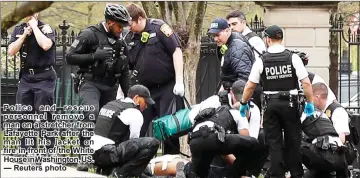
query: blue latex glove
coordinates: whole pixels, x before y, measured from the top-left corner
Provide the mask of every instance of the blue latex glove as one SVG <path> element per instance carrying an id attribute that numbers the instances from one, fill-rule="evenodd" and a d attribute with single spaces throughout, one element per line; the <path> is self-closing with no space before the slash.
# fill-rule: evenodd
<path id="1" fill-rule="evenodd" d="M 304 113 L 305 113 L 307 117 L 313 115 L 315 111 L 315 107 L 314 107 L 313 103 L 309 102 L 307 102 L 304 109 Z"/>
<path id="2" fill-rule="evenodd" d="M 246 110 L 249 110 L 249 108 L 248 104 L 242 105 L 244 104 L 240 104 L 240 115 L 243 117 L 247 116 L 246 115 Z"/>

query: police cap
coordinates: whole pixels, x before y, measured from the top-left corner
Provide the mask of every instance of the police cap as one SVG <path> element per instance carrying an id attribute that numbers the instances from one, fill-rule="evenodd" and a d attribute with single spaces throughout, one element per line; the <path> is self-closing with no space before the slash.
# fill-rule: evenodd
<path id="1" fill-rule="evenodd" d="M 283 33 L 282 29 L 278 26 L 276 25 L 272 25 L 265 29 L 264 34 L 266 36 L 272 39 L 283 39 Z"/>
<path id="2" fill-rule="evenodd" d="M 130 88 L 128 92 L 128 95 L 131 96 L 131 95 L 133 96 L 137 95 L 144 98 L 147 104 L 151 104 L 149 105 L 155 104 L 154 100 L 151 98 L 150 93 L 147 87 L 146 87 L 142 85 L 135 85 L 131 87 Z"/>

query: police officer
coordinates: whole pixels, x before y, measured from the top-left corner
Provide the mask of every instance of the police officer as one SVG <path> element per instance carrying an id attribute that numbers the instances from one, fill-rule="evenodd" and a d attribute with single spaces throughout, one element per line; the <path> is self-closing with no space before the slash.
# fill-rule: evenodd
<path id="1" fill-rule="evenodd" d="M 233 163 L 222 177 L 238 177 L 246 175 L 247 166 L 239 166 L 243 165 L 251 159 L 248 153 L 251 151 L 258 142 L 255 138 L 248 136 L 243 136 L 249 134 L 248 127 L 248 122 L 246 118 L 240 116 L 237 110 L 231 109 L 226 105 L 221 105 L 219 97 L 215 95 L 208 98 L 199 104 L 193 107 L 189 114 L 189 118 L 193 124 L 193 131 L 189 133 L 189 137 L 188 137 L 190 149 L 192 157 L 192 171 L 199 177 L 208 177 L 209 173 L 210 165 L 214 157 L 225 155 L 224 159 Z"/>
<path id="2" fill-rule="evenodd" d="M 162 117 L 185 107 L 182 96 L 184 96 L 183 69 L 183 56 L 181 48 L 180 40 L 177 34 L 173 31 L 171 27 L 163 21 L 158 19 L 148 19 L 145 14 L 144 10 L 135 4 L 131 4 L 127 8 L 132 17 L 130 29 L 133 33 L 126 36 L 130 40 L 127 45 L 131 45 L 130 53 L 130 58 L 131 70 L 133 70 L 132 78 L 137 82 L 149 88 L 150 92 L 156 103 L 154 107 L 151 107 L 143 113 L 145 119 L 141 135 L 145 135 L 151 121 L 155 116 Z M 180 152 L 179 138 L 174 138 L 164 142 L 164 154 L 176 154 Z M 176 109 L 172 110 L 174 104 L 176 104 Z"/>
<path id="3" fill-rule="evenodd" d="M 319 177 L 326 178 L 347 178 L 346 174 L 340 174 L 342 173 L 346 173 L 342 170 L 346 170 L 347 166 L 346 160 L 344 152 L 346 150 L 332 123 L 326 115 L 321 111 L 317 111 L 315 114 L 306 118 L 304 114 L 301 119 L 304 133 L 308 137 L 302 143 L 300 151 L 301 151 L 302 159 L 303 163 L 308 169 L 304 175 L 305 178 L 315 178 Z"/>
<path id="4" fill-rule="evenodd" d="M 251 31 L 249 27 L 247 26 L 247 22 L 246 17 L 244 13 L 238 10 L 236 10 L 231 12 L 226 16 L 230 29 L 234 32 L 240 32 L 245 38 L 246 39 L 253 50 L 255 57 L 256 60 L 260 59 L 260 55 L 262 55 L 262 53 L 266 51 L 266 47 L 264 42 L 255 32 Z M 261 93 L 262 93 L 260 85 L 257 85 L 256 89 L 254 92 L 253 96 L 253 100 L 257 106 L 261 109 Z"/>
<path id="5" fill-rule="evenodd" d="M 265 41 L 268 46 L 267 52 L 262 55 L 262 60 L 256 60 L 253 67 L 247 83 L 245 87 L 241 102 L 240 111 L 241 116 L 245 116 L 245 111 L 249 108 L 247 103 L 255 88 L 257 83 L 262 80 L 265 102 L 264 106 L 265 108 L 263 126 L 266 140 L 270 150 L 271 164 L 270 173 L 272 177 L 283 177 L 285 174 L 285 169 L 283 162 L 285 156 L 285 162 L 291 173 L 291 177 L 301 177 L 303 173 L 299 150 L 301 142 L 301 130 L 300 115 L 298 111 L 300 103 L 297 102 L 298 96 L 298 80 L 302 83 L 307 101 L 304 111 L 308 116 L 314 114 L 313 96 L 310 82 L 308 78 L 308 74 L 298 55 L 292 53 L 284 48 L 281 44 L 283 37 L 283 30 L 279 27 L 274 25 L 269 27 L 264 31 Z M 283 152 L 283 136 L 282 129 L 284 129 L 285 149 Z"/>
<path id="6" fill-rule="evenodd" d="M 54 94 L 57 76 L 53 67 L 55 63 L 55 35 L 51 27 L 47 24 L 39 20 L 38 21 L 39 13 L 36 13 L 26 18 L 26 22 L 16 26 L 13 30 L 8 51 L 11 57 L 20 51 L 20 58 L 21 62 L 20 66 L 19 81 L 16 97 L 16 103 L 23 105 L 31 105 L 34 109 L 31 111 L 25 111 L 20 113 L 27 114 L 31 114 L 35 113 L 40 114 L 44 114 L 44 112 L 39 110 L 40 105 L 47 105 L 52 106 L 54 103 Z M 47 138 L 51 141 L 51 145 L 46 147 L 50 148 L 54 146 L 54 137 Z M 51 112 L 46 112 L 48 121 L 52 122 Z M 25 149 L 25 136 L 21 140 L 21 147 Z M 20 127 L 19 131 L 25 131 L 28 129 Z M 20 125 L 23 121 L 20 118 Z M 36 143 L 35 137 L 33 141 Z M 49 128 L 49 131 L 54 130 Z"/>
<path id="7" fill-rule="evenodd" d="M 119 81 L 122 91 L 126 94 L 129 87 L 129 75 L 127 53 L 126 47 L 123 41 L 119 40 L 120 34 L 123 28 L 129 25 L 129 22 L 131 18 L 125 7 L 115 4 L 106 4 L 104 11 L 105 21 L 93 26 L 84 29 L 74 41 L 66 55 L 66 62 L 71 65 L 76 65 L 80 68 L 78 72 L 79 76 L 78 85 L 74 90 L 78 89 L 81 105 L 94 105 L 96 110 L 84 112 L 85 117 L 84 122 L 95 122 L 99 109 L 108 102 L 113 100 L 116 98 L 117 90 L 116 82 Z M 83 165 L 79 165 L 78 170 L 87 170 L 87 166 Z M 82 147 L 85 139 L 89 139 L 84 137 L 80 137 Z"/>
<path id="8" fill-rule="evenodd" d="M 348 164 L 351 165 L 356 158 L 355 149 L 353 144 L 353 138 L 357 136 L 357 131 L 350 132 L 349 121 L 351 126 L 351 121 L 347 112 L 339 103 L 335 101 L 329 102 L 327 100 L 329 95 L 327 87 L 324 83 L 314 83 L 313 86 L 313 92 L 315 97 L 314 101 L 314 105 L 323 112 L 329 117 L 342 143 L 348 147 L 348 152 L 346 152 L 346 156 Z M 347 170 L 343 169 L 343 170 L 336 173 L 337 177 L 344 177 L 348 176 L 347 174 Z"/>
<path id="9" fill-rule="evenodd" d="M 240 79 L 247 80 L 251 70 L 252 65 L 255 60 L 254 54 L 251 49 L 244 41 L 244 37 L 239 33 L 232 33 L 230 29 L 226 20 L 221 18 L 216 18 L 211 24 L 208 33 L 212 35 L 218 46 L 220 50 L 221 56 L 224 56 L 224 60 L 221 69 L 221 80 L 223 89 L 230 91 L 231 85 L 236 81 Z"/>
<path id="10" fill-rule="evenodd" d="M 138 110 L 145 110 L 148 104 L 155 104 L 150 95 L 149 89 L 141 85 L 134 85 L 129 90 L 126 98 L 122 100 L 115 100 L 108 103 L 100 110 L 95 127 L 95 135 L 90 138 L 95 143 L 91 146 L 94 151 L 93 158 L 97 166 L 102 169 L 102 174 L 111 174 L 111 176 L 119 178 L 119 177 L 140 176 L 147 166 L 151 159 L 157 152 L 160 142 L 154 138 L 148 137 L 139 138 L 140 132 L 143 122 L 143 118 L 142 113 Z M 114 170 L 108 172 L 109 168 Z"/>

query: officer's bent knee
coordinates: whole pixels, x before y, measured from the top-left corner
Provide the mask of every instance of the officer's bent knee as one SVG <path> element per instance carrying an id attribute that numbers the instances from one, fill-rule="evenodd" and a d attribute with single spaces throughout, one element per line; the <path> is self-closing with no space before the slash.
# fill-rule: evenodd
<path id="1" fill-rule="evenodd" d="M 149 147 L 152 148 L 156 148 L 157 150 L 160 145 L 160 140 L 159 142 L 156 138 L 148 137 L 144 137 L 144 142 L 147 142 Z"/>

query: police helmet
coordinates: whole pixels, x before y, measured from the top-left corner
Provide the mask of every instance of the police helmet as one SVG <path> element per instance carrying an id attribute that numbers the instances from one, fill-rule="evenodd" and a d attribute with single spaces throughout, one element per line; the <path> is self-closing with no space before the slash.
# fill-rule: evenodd
<path id="1" fill-rule="evenodd" d="M 308 63 L 309 57 L 308 59 L 309 56 L 304 52 L 299 51 L 299 50 L 296 49 L 292 52 L 298 55 L 301 59 L 305 67 L 307 65 Z"/>
<path id="2" fill-rule="evenodd" d="M 125 7 L 121 5 L 115 4 L 106 4 L 106 6 L 104 10 L 104 13 L 105 19 L 112 20 L 113 20 L 117 22 L 124 26 L 128 26 L 129 25 L 129 21 L 132 19 L 129 13 Z"/>

